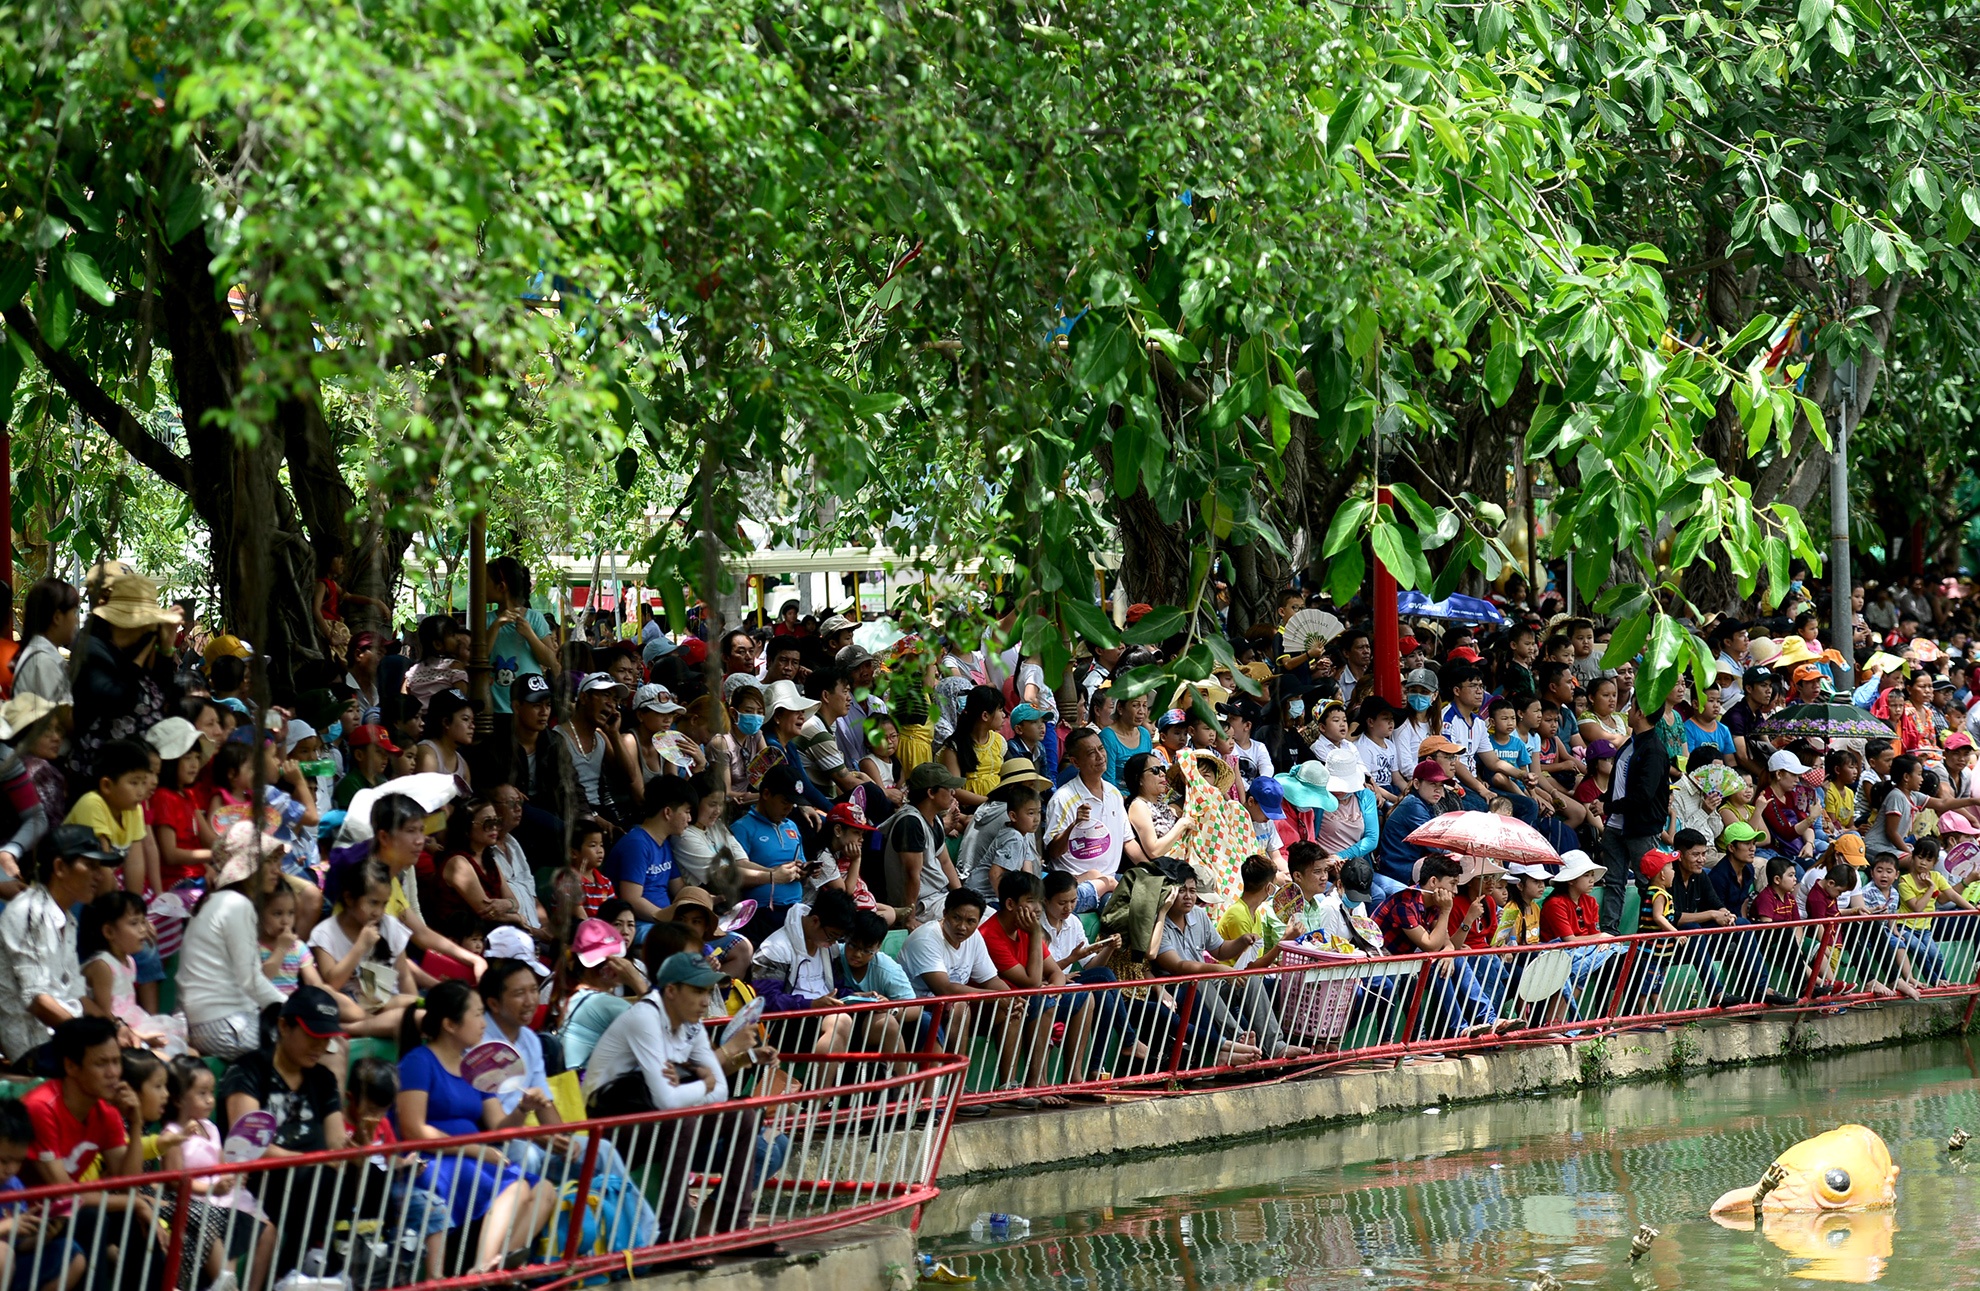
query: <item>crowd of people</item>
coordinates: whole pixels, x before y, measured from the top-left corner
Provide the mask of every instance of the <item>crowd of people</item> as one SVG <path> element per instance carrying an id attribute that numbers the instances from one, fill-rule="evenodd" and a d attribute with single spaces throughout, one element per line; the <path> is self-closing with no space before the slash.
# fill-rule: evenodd
<path id="1" fill-rule="evenodd" d="M 1184 1041 L 1219 1066 L 1307 1056 L 1272 979 L 1231 973 L 1309 952 L 1374 959 L 1558 942 L 1580 984 L 1614 968 L 1625 934 L 1899 912 L 1918 918 L 1865 924 L 1770 976 L 1734 971 L 1752 946 L 1731 936 L 1688 958 L 1721 1006 L 1799 995 L 1915 995 L 1944 979 L 1944 939 L 1925 915 L 1980 899 L 1980 693 L 1970 676 L 1971 602 L 1924 582 L 1858 595 L 1849 668 L 1799 583 L 1781 618 L 1692 624 L 1717 659 L 1713 686 L 1680 683 L 1645 713 L 1632 658 L 1609 659 L 1605 624 L 1529 603 L 1516 576 L 1497 596 L 1502 624 L 1406 624 L 1398 704 L 1378 693 L 1372 632 L 1359 605 L 1324 607 L 1293 587 L 1211 680 L 1165 692 L 1137 681 L 1165 649 L 1082 641 L 1067 675 L 1047 678 L 1039 656 L 934 633 L 857 643 L 860 624 L 788 610 L 773 626 L 669 634 L 643 605 L 627 623 L 574 631 L 535 607 L 527 568 L 492 560 L 488 703 L 471 697 L 468 629 L 442 614 L 404 634 L 344 625 L 348 597 L 317 598 L 336 662 L 321 685 L 262 704 L 251 645 L 200 629 L 135 570 L 105 562 L 80 589 L 50 579 L 29 588 L 13 653 L 0 663 L 0 1057 L 33 1091 L 0 1107 L 0 1155 L 27 1182 L 56 1183 L 208 1163 L 243 1115 L 272 1112 L 275 1153 L 428 1141 L 513 1126 L 717 1103 L 765 1084 L 783 1052 L 880 1054 L 989 1037 L 1010 1103 L 1034 1106 L 1048 1046 L 1070 1055 L 1064 1080 L 1091 1079 L 1119 1055 Z M 553 1221 L 574 1145 L 521 1138 L 506 1146 L 406 1155 L 408 1170 L 386 1172 L 407 1247 L 488 1271 L 528 1258 Z M 740 1117 L 649 1180 L 651 1145 L 606 1144 L 603 1178 L 620 1178 L 636 1245 L 745 1221 L 754 1191 L 781 1160 L 771 1140 Z M 256 1291 L 306 1258 L 322 1200 L 276 1174 L 207 1198 L 187 1257 L 204 1287 L 242 1277 Z M 1477 1038 L 1519 1029 L 1491 956 L 1462 956 L 1437 982 L 1448 1032 Z M 1532 826 L 1550 854 L 1510 867 L 1410 838 L 1455 812 L 1498 813 Z M 1151 978 L 1167 1016 L 1131 1024 L 1096 995 L 1046 988 Z M 463 1074 L 464 1056 L 491 1038 L 515 1048 L 526 1076 L 490 1096 Z M 706 1024 L 754 1007 L 802 1024 L 716 1042 Z M 40 1259 L 34 1287 L 76 1287 L 86 1273 Z M 684 1190 L 689 1165 L 725 1181 L 693 1207 Z M 1161 979 L 1207 975 L 1199 990 L 1164 991 Z M 576 1104 L 552 1090 L 575 1073 Z"/>

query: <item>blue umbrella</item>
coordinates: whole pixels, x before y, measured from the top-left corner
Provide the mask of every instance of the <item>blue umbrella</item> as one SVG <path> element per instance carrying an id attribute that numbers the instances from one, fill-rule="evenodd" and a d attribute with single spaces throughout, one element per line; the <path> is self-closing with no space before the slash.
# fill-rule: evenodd
<path id="1" fill-rule="evenodd" d="M 1398 613 L 1407 616 L 1464 623 L 1481 623 L 1503 626 L 1508 622 L 1505 615 L 1489 601 L 1459 594 L 1454 594 L 1439 602 L 1431 602 L 1424 592 L 1412 590 L 1401 594 L 1398 599 Z"/>

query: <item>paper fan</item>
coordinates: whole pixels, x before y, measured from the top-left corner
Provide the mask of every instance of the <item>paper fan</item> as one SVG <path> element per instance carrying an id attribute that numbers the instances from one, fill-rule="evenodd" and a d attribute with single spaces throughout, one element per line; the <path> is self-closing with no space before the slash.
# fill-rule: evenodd
<path id="1" fill-rule="evenodd" d="M 1285 625 L 1282 634 L 1282 648 L 1285 653 L 1294 654 L 1304 653 L 1338 635 L 1343 629 L 1342 621 L 1327 612 L 1314 609 L 1303 609 L 1292 615 Z"/>
<path id="2" fill-rule="evenodd" d="M 1718 793 L 1724 799 L 1730 801 L 1743 786 L 1743 781 L 1735 770 L 1723 764 L 1715 763 L 1698 769 L 1693 775 L 1694 782 L 1707 793 Z"/>
<path id="3" fill-rule="evenodd" d="M 685 751 L 686 739 L 679 731 L 668 731 L 654 736 L 652 742 L 655 752 L 661 759 L 676 767 L 685 768 L 693 766 L 693 758 Z"/>

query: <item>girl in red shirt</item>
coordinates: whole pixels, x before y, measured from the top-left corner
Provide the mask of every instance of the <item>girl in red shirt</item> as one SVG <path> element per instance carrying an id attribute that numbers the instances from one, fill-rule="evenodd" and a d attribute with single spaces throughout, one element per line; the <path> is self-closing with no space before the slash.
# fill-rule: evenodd
<path id="1" fill-rule="evenodd" d="M 1571 958 L 1569 1000 L 1571 1013 L 1589 975 L 1625 951 L 1623 945 L 1602 932 L 1599 923 L 1599 905 L 1591 891 L 1607 872 L 1605 867 L 1594 864 L 1585 853 L 1576 848 L 1564 854 L 1562 866 L 1555 876 L 1555 887 L 1542 906 L 1540 928 L 1542 941 L 1568 944 Z M 1596 1009 L 1607 1010 L 1607 991 L 1598 989 L 1588 997 Z"/>

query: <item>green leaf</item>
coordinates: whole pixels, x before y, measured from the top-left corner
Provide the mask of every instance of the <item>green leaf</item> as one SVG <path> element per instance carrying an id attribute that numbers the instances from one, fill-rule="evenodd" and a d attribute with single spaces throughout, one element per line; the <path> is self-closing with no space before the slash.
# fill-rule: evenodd
<path id="1" fill-rule="evenodd" d="M 1722 352 L 1724 358 L 1730 362 L 1745 345 L 1769 335 L 1778 323 L 1776 317 L 1770 314 L 1763 313 L 1755 316 L 1726 344 Z"/>
<path id="2" fill-rule="evenodd" d="M 1388 486 L 1393 499 L 1400 504 L 1414 525 L 1420 530 L 1433 530 L 1436 525 L 1435 512 L 1421 497 L 1412 486 L 1401 482 L 1393 482 Z"/>
<path id="3" fill-rule="evenodd" d="M 1171 606 L 1161 606 L 1156 608 L 1126 628 L 1122 638 L 1130 644 L 1153 645 L 1165 641 L 1183 630 L 1188 620 L 1182 609 Z"/>
<path id="4" fill-rule="evenodd" d="M 1487 358 L 1483 372 L 1486 391 L 1494 407 L 1503 407 L 1513 391 L 1519 378 L 1523 360 L 1512 340 L 1506 340 L 1494 346 Z"/>
<path id="5" fill-rule="evenodd" d="M 1359 542 L 1348 546 L 1333 558 L 1328 570 L 1327 587 L 1336 605 L 1346 605 L 1359 591 L 1365 575 L 1365 560 Z"/>
<path id="6" fill-rule="evenodd" d="M 1768 535 L 1763 539 L 1762 546 L 1768 579 L 1768 584 L 1763 599 L 1765 607 L 1771 609 L 1780 604 L 1788 591 L 1790 553 L 1786 543 L 1780 536 Z"/>
<path id="7" fill-rule="evenodd" d="M 1908 177 L 1910 185 L 1921 201 L 1929 210 L 1935 213 L 1939 210 L 1942 202 L 1941 189 L 1937 178 L 1930 169 L 1922 165 L 1913 167 Z"/>
<path id="8" fill-rule="evenodd" d="M 1147 333 L 1148 339 L 1156 343 L 1175 363 L 1194 364 L 1200 361 L 1201 355 L 1197 347 L 1185 337 L 1171 330 L 1159 328 L 1150 328 Z"/>
<path id="9" fill-rule="evenodd" d="M 37 313 L 37 321 L 47 343 L 54 349 L 59 351 L 65 348 L 69 339 L 75 315 L 74 289 L 65 277 L 53 273 L 42 285 L 42 307 Z"/>
<path id="10" fill-rule="evenodd" d="M 1796 238 L 1804 237 L 1804 227 L 1801 215 L 1791 204 L 1776 200 L 1768 207 L 1767 216 L 1769 220 L 1783 231 Z"/>
<path id="11" fill-rule="evenodd" d="M 1371 540 L 1375 557 L 1400 584 L 1413 583 L 1415 563 L 1400 527 L 1388 522 L 1378 521 L 1373 528 Z"/>
<path id="12" fill-rule="evenodd" d="M 1445 565 L 1433 581 L 1428 593 L 1432 601 L 1441 601 L 1457 590 L 1467 572 L 1478 565 L 1483 540 L 1474 532 L 1467 534 L 1447 556 Z"/>
<path id="13" fill-rule="evenodd" d="M 1137 344 L 1132 330 L 1124 323 L 1095 311 L 1089 314 L 1072 330 L 1072 376 L 1088 391 L 1106 390 L 1134 360 Z"/>
<path id="14" fill-rule="evenodd" d="M 1347 353 L 1354 359 L 1364 359 L 1373 351 L 1380 337 L 1379 316 L 1373 308 L 1365 304 L 1357 307 L 1348 320 L 1345 338 Z"/>
<path id="15" fill-rule="evenodd" d="M 1801 0 L 1797 20 L 1804 40 L 1811 40 L 1825 27 L 1834 8 L 1834 0 Z"/>
<path id="16" fill-rule="evenodd" d="M 1653 714 L 1659 711 L 1679 675 L 1678 662 L 1686 634 L 1673 617 L 1659 614 L 1656 618 L 1637 683 L 1639 708 L 1646 714 Z"/>
<path id="17" fill-rule="evenodd" d="M 1960 198 L 1960 208 L 1970 222 L 1975 225 L 1980 225 L 1980 189 L 1968 187 L 1961 191 Z"/>
<path id="18" fill-rule="evenodd" d="M 1276 384 L 1270 387 L 1269 396 L 1276 404 L 1287 412 L 1315 420 L 1319 415 L 1302 393 L 1294 386 L 1286 384 Z"/>
<path id="19" fill-rule="evenodd" d="M 1703 514 L 1694 516 L 1680 527 L 1672 546 L 1669 567 L 1674 574 L 1688 568 L 1698 557 L 1708 539 L 1715 535 L 1719 525 L 1708 522 Z"/>
<path id="20" fill-rule="evenodd" d="M 63 268 L 68 279 L 83 293 L 105 306 L 114 305 L 115 293 L 106 282 L 94 258 L 71 245 L 65 251 L 63 257 Z"/>
<path id="21" fill-rule="evenodd" d="M 1110 618 L 1095 604 L 1077 597 L 1061 593 L 1058 599 L 1062 619 L 1077 636 L 1095 648 L 1109 648 L 1121 645 L 1123 640 Z"/>
<path id="22" fill-rule="evenodd" d="M 1351 543 L 1358 543 L 1362 529 L 1372 505 L 1368 498 L 1355 498 L 1346 503 L 1336 514 L 1328 529 L 1321 551 L 1322 557 L 1331 558 Z"/>
<path id="23" fill-rule="evenodd" d="M 1637 657 L 1650 634 L 1653 623 L 1658 617 L 1651 607 L 1618 621 L 1601 658 L 1601 666 L 1606 670 L 1612 670 Z"/>

